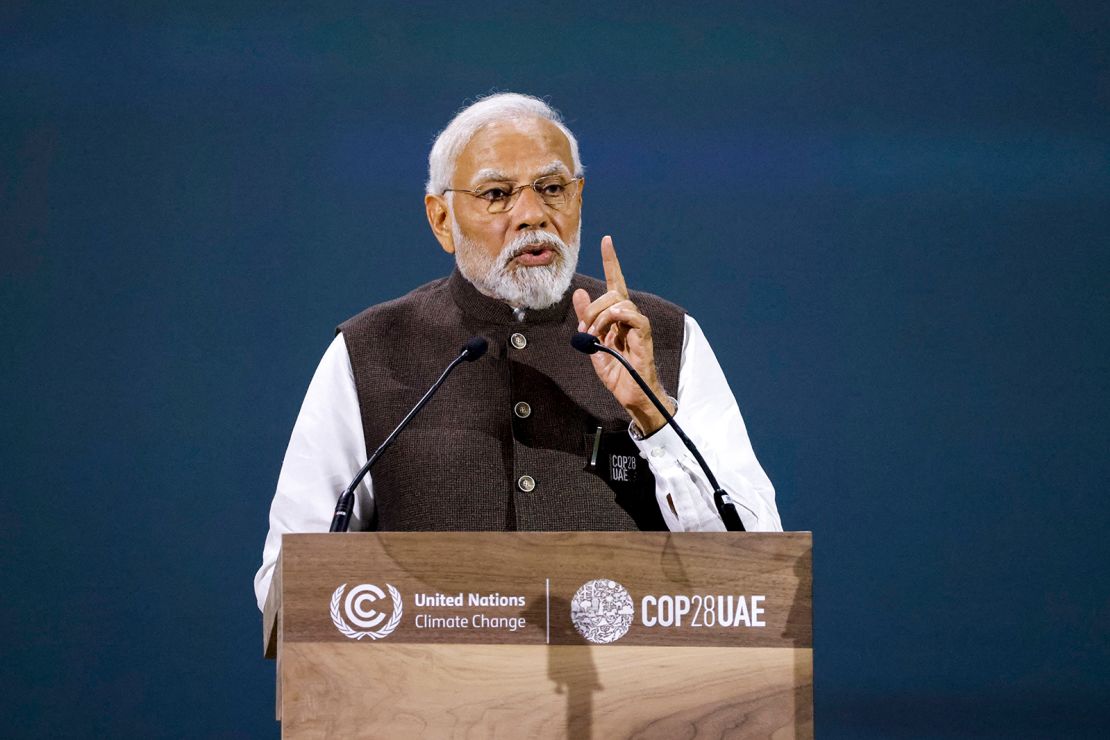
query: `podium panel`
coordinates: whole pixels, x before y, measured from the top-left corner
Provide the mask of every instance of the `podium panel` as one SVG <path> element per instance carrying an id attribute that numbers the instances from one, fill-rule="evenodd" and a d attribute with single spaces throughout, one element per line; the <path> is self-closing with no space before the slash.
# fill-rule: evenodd
<path id="1" fill-rule="evenodd" d="M 811 537 L 809 533 L 371 533 L 286 535 L 266 610 L 266 655 L 277 658 L 278 717 L 285 737 L 427 737 L 431 738 L 812 737 Z"/>

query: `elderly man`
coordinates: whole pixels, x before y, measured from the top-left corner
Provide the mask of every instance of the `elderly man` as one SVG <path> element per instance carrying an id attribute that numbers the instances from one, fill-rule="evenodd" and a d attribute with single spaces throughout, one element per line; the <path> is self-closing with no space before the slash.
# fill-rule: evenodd
<path id="1" fill-rule="evenodd" d="M 337 494 L 472 335 L 488 337 L 490 349 L 481 360 L 458 369 L 358 488 L 351 529 L 410 530 L 724 530 L 704 473 L 663 417 L 615 359 L 600 353 L 588 358 L 574 351 L 569 341 L 575 331 L 587 331 L 628 358 L 699 447 L 749 530 L 781 530 L 772 486 L 754 456 L 740 412 L 713 353 L 696 322 L 676 306 L 650 294 L 628 290 L 610 236 L 600 241 L 605 282 L 576 274 L 584 180 L 576 140 L 555 111 L 538 98 L 498 93 L 464 108 L 439 135 L 431 151 L 425 205 L 430 228 L 444 250 L 455 255 L 457 270 L 400 298 L 370 308 L 342 324 L 313 377 L 292 434 L 271 509 L 270 528 L 255 586 L 260 609 L 264 603 L 283 532 L 327 531 Z"/>

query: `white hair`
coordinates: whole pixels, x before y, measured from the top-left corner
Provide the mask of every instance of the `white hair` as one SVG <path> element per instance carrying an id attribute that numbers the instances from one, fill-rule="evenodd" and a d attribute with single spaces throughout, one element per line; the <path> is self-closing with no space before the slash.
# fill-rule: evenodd
<path id="1" fill-rule="evenodd" d="M 564 124 L 559 113 L 542 100 L 536 97 L 515 93 L 498 93 L 483 97 L 459 111 L 443 130 L 437 135 L 429 156 L 429 172 L 426 187 L 426 194 L 440 195 L 449 188 L 458 157 L 476 133 L 485 126 L 495 121 L 529 118 L 540 118 L 552 121 L 566 137 L 570 145 L 574 175 L 578 177 L 583 175 L 576 138 Z"/>
<path id="2" fill-rule="evenodd" d="M 580 227 L 565 243 L 556 235 L 546 231 L 526 231 L 520 233 L 495 256 L 489 255 L 482 246 L 465 235 L 454 221 L 452 227 L 456 248 L 456 264 L 461 274 L 483 294 L 499 299 L 513 306 L 541 310 L 558 303 L 567 290 L 576 270 L 580 241 Z M 550 265 L 513 268 L 512 261 L 518 255 L 535 246 L 544 246 L 556 252 L 554 259 Z"/>

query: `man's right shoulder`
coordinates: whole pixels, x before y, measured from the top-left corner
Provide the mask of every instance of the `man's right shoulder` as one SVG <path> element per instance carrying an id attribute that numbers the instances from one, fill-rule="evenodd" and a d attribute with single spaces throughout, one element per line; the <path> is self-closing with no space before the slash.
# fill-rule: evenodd
<path id="1" fill-rule="evenodd" d="M 371 306 L 342 322 L 336 329 L 336 333 L 346 333 L 374 325 L 386 325 L 403 321 L 411 316 L 425 314 L 428 310 L 439 306 L 445 299 L 449 301 L 448 276 L 424 284 L 403 295 L 391 300 Z"/>

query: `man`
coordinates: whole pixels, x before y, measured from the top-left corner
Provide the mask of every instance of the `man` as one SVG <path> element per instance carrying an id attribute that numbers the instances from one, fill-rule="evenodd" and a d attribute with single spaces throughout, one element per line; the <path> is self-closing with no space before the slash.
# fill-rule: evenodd
<path id="1" fill-rule="evenodd" d="M 732 496 L 746 530 L 781 531 L 772 487 L 752 451 L 741 415 L 716 359 L 696 322 L 678 307 L 650 294 L 628 291 L 610 236 L 601 240 L 605 283 L 576 274 L 584 180 L 576 139 L 544 101 L 515 93 L 488 96 L 461 111 L 438 137 L 431 152 L 425 206 L 430 227 L 444 250 L 455 255 L 457 271 L 400 298 L 371 308 L 342 324 L 313 378 L 291 437 L 271 510 L 270 527 L 254 588 L 262 609 L 284 532 L 327 531 L 337 494 L 472 335 L 486 336 L 491 348 L 480 361 L 460 367 L 378 463 L 358 490 L 351 528 L 391 530 L 724 530 L 704 474 L 660 413 L 622 367 L 607 354 L 580 355 L 568 343 L 575 331 L 587 331 L 626 356 L 701 450 L 722 487 Z"/>

